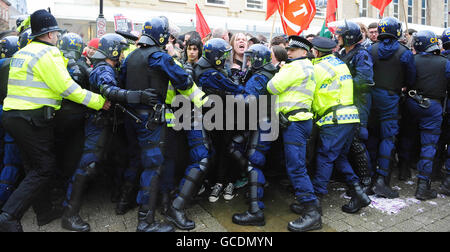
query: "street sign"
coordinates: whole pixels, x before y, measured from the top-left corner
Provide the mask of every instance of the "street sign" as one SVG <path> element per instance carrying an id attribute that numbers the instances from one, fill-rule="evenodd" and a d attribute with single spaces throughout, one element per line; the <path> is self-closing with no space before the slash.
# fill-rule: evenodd
<path id="1" fill-rule="evenodd" d="M 99 38 L 106 34 L 106 29 L 107 23 L 105 18 L 97 18 L 97 38 Z"/>

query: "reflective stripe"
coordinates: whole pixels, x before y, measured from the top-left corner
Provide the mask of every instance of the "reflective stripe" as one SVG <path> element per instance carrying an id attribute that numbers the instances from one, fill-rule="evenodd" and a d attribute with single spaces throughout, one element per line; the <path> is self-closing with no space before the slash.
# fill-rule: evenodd
<path id="1" fill-rule="evenodd" d="M 24 80 L 10 79 L 9 78 L 8 85 L 20 86 L 25 87 L 39 88 L 46 89 L 50 89 L 44 82 L 40 82 Z"/>
<path id="2" fill-rule="evenodd" d="M 25 51 L 20 51 L 16 54 L 19 55 L 23 55 L 33 57 L 37 56 L 33 53 Z"/>
<path id="3" fill-rule="evenodd" d="M 193 100 L 197 97 L 196 96 L 202 93 L 202 90 L 198 89 L 196 89 L 193 93 L 189 95 L 189 99 L 192 100 Z"/>
<path id="4" fill-rule="evenodd" d="M 307 89 L 302 86 L 292 86 L 288 88 L 287 87 L 286 92 L 299 92 L 303 94 L 308 96 L 313 97 L 313 91 Z M 306 82 L 309 82 L 309 80 L 306 80 Z"/>
<path id="5" fill-rule="evenodd" d="M 79 88 L 82 88 L 79 85 L 74 82 L 68 89 L 61 94 L 62 97 L 67 97 L 73 93 L 73 92 Z"/>
<path id="6" fill-rule="evenodd" d="M 88 106 L 89 103 L 91 99 L 92 95 L 93 94 L 89 91 L 88 90 L 85 98 L 82 103 L 83 105 Z"/>
<path id="7" fill-rule="evenodd" d="M 331 68 L 325 63 L 323 62 L 324 63 L 320 63 L 319 66 L 320 66 L 331 75 L 331 78 L 334 78 L 336 75 L 335 71 Z"/>
<path id="8" fill-rule="evenodd" d="M 12 95 L 8 95 L 7 97 L 26 101 L 37 104 L 44 105 L 55 105 L 60 106 L 61 104 L 61 100 L 57 100 L 46 98 L 29 97 L 23 96 Z"/>
<path id="9" fill-rule="evenodd" d="M 285 107 L 290 108 L 297 107 L 302 108 L 311 109 L 311 106 L 301 102 L 282 102 L 278 103 L 278 105 L 279 109 L 281 107 Z"/>
<path id="10" fill-rule="evenodd" d="M 328 88 L 328 92 L 329 91 L 339 90 L 341 87 L 340 82 L 339 82 L 336 80 L 335 79 Z"/>
<path id="11" fill-rule="evenodd" d="M 28 64 L 27 73 L 27 80 L 32 81 L 34 78 L 33 68 L 44 55 L 48 52 L 54 49 L 53 47 L 46 47 L 46 48 L 37 53 L 31 60 Z"/>
<path id="12" fill-rule="evenodd" d="M 276 94 L 280 93 L 276 88 L 272 80 L 267 84 L 267 88 L 270 89 L 269 91 L 274 94 Z"/>

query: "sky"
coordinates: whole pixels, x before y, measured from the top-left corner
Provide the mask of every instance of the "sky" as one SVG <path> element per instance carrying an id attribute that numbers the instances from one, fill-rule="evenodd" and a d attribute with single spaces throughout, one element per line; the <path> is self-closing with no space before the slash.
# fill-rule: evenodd
<path id="1" fill-rule="evenodd" d="M 50 0 L 25 0 L 27 1 L 28 13 L 30 14 L 39 9 L 47 9 L 49 6 Z"/>

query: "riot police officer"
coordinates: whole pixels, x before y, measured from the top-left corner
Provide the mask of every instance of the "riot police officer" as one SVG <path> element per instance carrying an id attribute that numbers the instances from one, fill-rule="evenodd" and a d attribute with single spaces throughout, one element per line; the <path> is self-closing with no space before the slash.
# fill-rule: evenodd
<path id="1" fill-rule="evenodd" d="M 317 116 L 317 124 L 320 128 L 319 135 L 319 142 L 317 150 L 317 170 L 313 180 L 315 193 L 318 195 L 324 195 L 328 193 L 327 188 L 334 167 L 345 176 L 346 182 L 350 189 L 351 201 L 342 207 L 342 210 L 347 213 L 357 213 L 360 209 L 369 205 L 371 201 L 361 187 L 360 180 L 353 170 L 348 160 L 348 153 L 353 140 L 356 133 L 356 129 L 360 122 L 358 110 L 354 104 L 353 95 L 353 83 L 351 74 L 345 63 L 333 55 L 331 51 L 336 47 L 336 43 L 328 38 L 316 38 L 311 42 L 314 46 L 314 52 L 317 58 L 313 60 L 314 68 L 314 75 L 316 82 L 316 89 L 314 95 L 313 109 Z"/>
<path id="2" fill-rule="evenodd" d="M 404 87 L 413 85 L 416 78 L 416 69 L 412 52 L 398 41 L 402 35 L 402 25 L 396 18 L 388 17 L 381 20 L 378 27 L 379 33 L 378 42 L 367 49 L 371 53 L 374 65 L 374 76 L 375 86 L 371 89 L 374 113 L 380 125 L 380 139 L 378 157 L 378 168 L 371 188 L 376 195 L 392 199 L 399 197 L 398 192 L 393 190 L 389 185 L 390 174 L 394 165 L 396 139 L 399 132 L 399 119 L 400 115 L 399 111 L 400 95 Z"/>
<path id="3" fill-rule="evenodd" d="M 89 111 L 89 116 L 86 122 L 85 129 L 85 141 L 83 153 L 77 169 L 74 173 L 71 179 L 67 190 L 66 199 L 63 204 L 65 208 L 61 223 L 63 228 L 74 231 L 86 232 L 90 231 L 90 225 L 84 221 L 79 215 L 79 211 L 81 207 L 83 193 L 89 180 L 93 179 L 99 171 L 99 162 L 105 160 L 105 156 L 110 149 L 114 134 L 113 129 L 113 115 L 110 113 L 97 112 Z M 96 53 L 92 58 L 97 61 L 94 69 L 91 73 L 89 78 L 91 89 L 101 93 L 113 86 L 118 86 L 117 73 L 116 68 L 119 64 L 120 58 L 124 49 L 127 48 L 127 42 L 122 36 L 115 34 L 106 34 L 100 40 L 101 45 Z M 141 102 L 141 92 L 135 93 L 120 92 L 121 97 L 126 100 L 128 99 L 139 98 L 134 102 Z M 126 166 L 126 156 L 121 155 L 117 160 L 122 166 Z"/>
<path id="4" fill-rule="evenodd" d="M 192 199 L 193 195 L 197 192 L 196 188 L 198 188 L 203 181 L 203 179 L 212 166 L 215 150 L 212 145 L 211 132 L 207 132 L 202 125 L 202 129 L 194 128 L 187 132 L 189 145 L 191 153 L 191 165 L 187 168 L 185 177 L 182 181 L 180 187 L 180 195 L 173 201 L 166 218 L 178 228 L 184 230 L 190 230 L 195 228 L 195 222 L 187 218 L 185 211 L 186 204 Z M 231 79 L 227 78 L 228 75 L 224 68 L 225 63 L 229 56 L 232 49 L 230 45 L 222 39 L 215 38 L 208 41 L 204 46 L 204 54 L 194 67 L 195 81 L 200 88 L 208 94 L 213 94 L 220 95 L 223 100 L 225 100 L 225 95 L 235 95 L 244 93 L 244 86 L 236 85 Z M 223 137 L 218 136 L 218 144 L 227 146 L 230 142 L 231 138 Z"/>
<path id="5" fill-rule="evenodd" d="M 421 146 L 420 159 L 417 166 L 418 174 L 418 183 L 415 197 L 420 200 L 427 200 L 437 198 L 437 192 L 431 189 L 431 177 L 434 157 L 441 132 L 441 128 L 443 117 L 443 109 L 442 105 L 446 97 L 447 87 L 450 82 L 450 62 L 447 58 L 440 56 L 440 51 L 439 42 L 436 34 L 430 31 L 420 31 L 413 36 L 413 44 L 416 51 L 415 61 L 417 72 L 417 78 L 415 84 L 408 89 L 408 98 L 406 102 L 409 117 L 410 131 L 401 141 L 406 141 L 410 144 L 405 150 L 411 150 L 415 137 L 411 137 L 420 134 L 420 142 Z M 409 160 L 413 157 L 410 153 L 399 153 L 405 156 L 402 159 Z"/>
<path id="6" fill-rule="evenodd" d="M 442 132 L 444 139 L 445 144 L 447 144 L 447 152 L 445 160 L 445 177 L 439 189 L 440 193 L 450 196 L 450 147 L 449 149 L 450 141 L 450 133 L 448 132 L 450 128 L 449 111 L 450 113 L 450 101 L 448 98 L 450 98 L 450 91 L 449 93 L 450 88 L 448 86 L 447 90 L 447 104 L 443 104 L 446 106 L 446 122 L 444 122 L 444 127 L 445 131 Z M 444 51 L 441 54 L 450 60 L 450 27 L 443 32 L 441 39 L 443 44 Z"/>
<path id="7" fill-rule="evenodd" d="M 361 30 L 359 25 L 353 22 L 345 21 L 345 25 L 338 27 L 336 31 L 339 41 L 339 45 L 343 48 L 339 56 L 348 66 L 353 78 L 354 88 L 354 102 L 357 107 L 361 121 L 349 152 L 349 160 L 354 170 L 360 178 L 365 190 L 369 189 L 371 182 L 372 170 L 368 150 L 367 152 L 366 143 L 369 137 L 368 128 L 368 123 L 372 100 L 370 89 L 373 85 L 373 64 L 371 55 L 368 52 L 360 43 L 363 37 Z"/>
<path id="8" fill-rule="evenodd" d="M 170 80 L 172 87 L 194 100 L 201 96 L 203 92 L 194 89 L 194 81 L 190 75 L 174 62 L 173 58 L 163 51 L 164 46 L 168 43 L 169 35 L 168 27 L 162 18 L 156 17 L 144 23 L 142 32 L 142 36 L 138 42 L 139 48 L 132 52 L 124 62 L 121 70 L 126 89 L 132 90 L 143 90 L 152 88 L 157 95 L 158 103 L 152 107 L 143 105 L 134 107 L 144 122 L 140 124 L 130 121 L 125 123 L 129 128 L 128 132 L 134 133 L 134 136 L 128 134 L 130 141 L 138 141 L 141 151 L 142 165 L 144 170 L 141 175 L 141 188 L 138 193 L 137 201 L 140 206 L 138 214 L 138 232 L 168 232 L 173 231 L 173 226 L 155 221 L 155 212 L 160 183 L 160 177 L 164 167 L 164 158 L 165 144 L 171 144 L 164 142 L 167 128 L 165 117 L 166 109 L 165 102 Z"/>
<path id="9" fill-rule="evenodd" d="M 248 225 L 261 226 L 265 225 L 265 220 L 263 210 L 265 207 L 262 201 L 264 190 L 264 185 L 266 182 L 262 169 L 266 162 L 266 155 L 270 148 L 271 141 L 263 140 L 260 133 L 267 133 L 267 131 L 262 131 L 258 124 L 259 130 L 249 132 L 249 136 L 243 149 L 246 150 L 246 153 L 239 152 L 239 148 L 235 148 L 231 149 L 232 154 L 237 159 L 239 164 L 243 164 L 245 170 L 248 174 L 248 178 L 250 190 L 250 200 L 249 209 L 243 213 L 234 214 L 232 218 L 233 223 L 241 225 Z M 272 64 L 271 50 L 267 47 L 263 45 L 253 45 L 245 53 L 243 65 L 247 65 L 247 59 L 250 63 L 251 67 L 247 73 L 247 77 L 244 79 L 245 85 L 245 95 L 253 96 L 258 99 L 265 99 L 268 97 L 267 84 L 273 77 L 277 73 L 277 69 Z M 267 123 L 271 120 L 266 113 L 265 118 L 259 118 L 259 122 L 263 121 Z M 269 112 L 270 106 L 263 108 L 258 106 L 260 110 Z M 264 104 L 270 104 L 270 99 Z M 257 114 L 261 115 L 261 111 Z"/>

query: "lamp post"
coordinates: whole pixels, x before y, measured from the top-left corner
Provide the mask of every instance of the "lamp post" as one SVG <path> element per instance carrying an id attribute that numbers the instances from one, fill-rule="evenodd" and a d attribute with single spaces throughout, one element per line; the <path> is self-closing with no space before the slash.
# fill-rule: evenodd
<path id="1" fill-rule="evenodd" d="M 100 11 L 99 15 L 97 19 L 97 38 L 99 38 L 106 34 L 106 29 L 107 23 L 105 17 L 104 19 L 103 10 L 103 0 L 100 0 Z"/>

